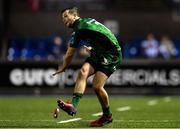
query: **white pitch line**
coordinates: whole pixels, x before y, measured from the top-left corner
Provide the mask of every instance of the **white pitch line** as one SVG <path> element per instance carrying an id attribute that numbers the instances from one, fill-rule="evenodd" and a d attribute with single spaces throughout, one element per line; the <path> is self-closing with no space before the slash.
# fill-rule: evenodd
<path id="1" fill-rule="evenodd" d="M 56 122 L 61 124 L 62 123 L 67 123 L 77 121 L 81 120 L 83 118 L 74 118 L 72 119 L 67 120 Z"/>
<path id="2" fill-rule="evenodd" d="M 99 113 L 92 114 L 92 116 L 100 116 L 104 113 L 101 112 L 97 112 Z"/>
<path id="3" fill-rule="evenodd" d="M 171 101 L 171 97 L 165 97 L 164 100 L 164 102 L 170 102 Z"/>
<path id="4" fill-rule="evenodd" d="M 118 109 L 116 110 L 121 112 L 131 110 L 131 107 L 129 106 L 123 106 L 125 107 L 116 108 Z"/>
<path id="5" fill-rule="evenodd" d="M 151 100 L 147 102 L 147 105 L 152 106 L 156 105 L 158 102 L 157 100 Z"/>
<path id="6" fill-rule="evenodd" d="M 171 120 L 167 119 L 157 120 L 142 120 L 144 119 L 137 120 L 133 120 L 129 119 L 131 120 L 126 120 L 122 119 L 120 120 L 116 119 L 112 121 L 115 122 L 133 122 L 131 123 L 139 122 L 137 123 L 142 122 L 143 123 L 144 122 L 148 122 L 148 123 L 152 122 L 157 123 L 155 122 L 159 123 L 157 122 L 165 123 L 174 122 L 178 122 L 179 124 L 180 120 Z M 0 120 L 0 122 L 5 122 L 3 121 L 10 122 L 14 122 L 19 121 L 17 122 L 23 121 L 21 122 L 25 121 L 34 122 L 34 120 Z M 54 120 L 35 120 L 38 122 L 48 122 L 46 121 L 54 122 Z M 78 119 L 80 118 L 74 118 L 77 119 L 88 122 L 91 121 L 95 120 L 94 119 L 88 120 L 82 120 L 82 118 Z M 72 120 L 71 118 L 70 120 Z"/>

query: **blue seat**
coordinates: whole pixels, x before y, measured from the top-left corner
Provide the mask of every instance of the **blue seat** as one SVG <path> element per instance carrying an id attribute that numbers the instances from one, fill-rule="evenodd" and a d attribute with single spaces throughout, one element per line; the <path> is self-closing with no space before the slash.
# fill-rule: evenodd
<path id="1" fill-rule="evenodd" d="M 8 60 L 16 60 L 21 58 L 21 52 L 23 41 L 18 39 L 11 39 L 9 42 L 9 46 L 7 56 Z"/>
<path id="2" fill-rule="evenodd" d="M 24 45 L 22 49 L 21 55 L 24 60 L 32 60 L 34 58 L 35 54 L 36 42 L 35 41 L 31 39 L 27 39 L 24 43 Z"/>
<path id="3" fill-rule="evenodd" d="M 138 39 L 136 39 L 129 42 L 124 45 L 123 54 L 124 52 L 124 57 L 127 58 L 137 58 L 141 56 L 141 45 L 142 39 L 140 38 Z"/>
<path id="4" fill-rule="evenodd" d="M 180 38 L 176 38 L 174 39 L 173 40 L 174 44 L 177 50 L 177 55 L 176 55 L 179 59 L 180 55 Z"/>

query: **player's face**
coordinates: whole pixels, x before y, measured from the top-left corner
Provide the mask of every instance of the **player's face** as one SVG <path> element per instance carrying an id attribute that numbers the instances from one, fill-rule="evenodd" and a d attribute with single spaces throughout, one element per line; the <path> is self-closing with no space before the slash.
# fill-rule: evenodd
<path id="1" fill-rule="evenodd" d="M 75 17 L 76 16 L 70 13 L 69 14 L 69 10 L 66 10 L 62 15 L 63 20 L 64 24 L 68 27 L 71 27 L 74 21 Z"/>

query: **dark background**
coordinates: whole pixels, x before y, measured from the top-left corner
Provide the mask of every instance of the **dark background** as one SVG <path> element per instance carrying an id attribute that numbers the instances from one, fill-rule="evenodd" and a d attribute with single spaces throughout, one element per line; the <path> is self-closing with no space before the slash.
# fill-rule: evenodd
<path id="1" fill-rule="evenodd" d="M 50 69 L 55 70 L 60 63 L 61 63 L 67 47 L 67 44 L 72 30 L 65 28 L 62 22 L 60 11 L 64 8 L 72 6 L 77 6 L 79 9 L 82 17 L 91 17 L 103 23 L 115 33 L 116 37 L 120 40 L 123 54 L 123 63 L 121 69 L 125 70 L 128 69 L 135 70 L 139 69 L 152 70 L 159 70 L 163 69 L 168 74 L 170 70 L 177 69 L 175 70 L 180 70 L 179 66 L 180 50 L 180 2 L 173 0 L 140 0 L 136 1 L 132 0 L 74 0 L 70 1 L 64 0 L 0 0 L 0 60 L 1 64 L 0 69 L 1 74 L 0 85 L 1 90 L 0 94 L 6 95 L 17 94 L 26 94 L 33 94 L 36 92 L 44 94 L 57 94 L 70 93 L 74 84 L 70 86 L 64 85 L 63 87 L 56 84 L 53 86 L 49 86 L 43 81 L 41 85 L 36 85 L 28 86 L 26 83 L 21 86 L 14 86 L 9 79 L 11 71 L 16 68 L 23 69 L 33 69 L 40 68 L 45 70 Z M 122 86 L 120 81 L 119 85 L 113 86 L 113 84 L 107 85 L 108 91 L 113 94 L 154 94 L 158 95 L 167 94 L 173 95 L 180 94 L 179 83 L 175 86 L 168 84 L 164 86 L 157 84 L 148 85 L 148 83 L 141 86 L 131 83 Z M 146 38 L 149 33 L 153 33 L 160 46 L 161 38 L 164 35 L 168 36 L 174 44 L 177 53 L 169 58 L 165 58 L 160 54 L 153 58 L 143 56 L 142 43 Z M 74 59 L 70 68 L 78 70 L 86 57 L 86 55 L 82 55 L 78 52 Z M 62 41 L 61 47 L 54 43 L 54 39 L 57 35 Z M 180 77 L 180 73 L 177 73 L 177 78 Z M 92 87 L 89 83 L 88 88 Z M 29 75 L 33 77 L 37 75 Z M 79 49 L 81 51 L 81 45 Z M 115 77 L 118 79 L 119 76 Z"/>

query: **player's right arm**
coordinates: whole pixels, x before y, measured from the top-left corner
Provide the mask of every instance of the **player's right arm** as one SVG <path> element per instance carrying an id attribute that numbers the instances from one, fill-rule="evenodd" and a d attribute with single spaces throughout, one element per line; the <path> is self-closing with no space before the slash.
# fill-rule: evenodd
<path id="1" fill-rule="evenodd" d="M 63 64 L 62 66 L 59 66 L 58 70 L 52 75 L 55 76 L 57 74 L 64 72 L 69 65 L 71 61 L 76 50 L 76 48 L 70 47 L 68 47 L 68 48 L 65 55 L 64 59 Z"/>

